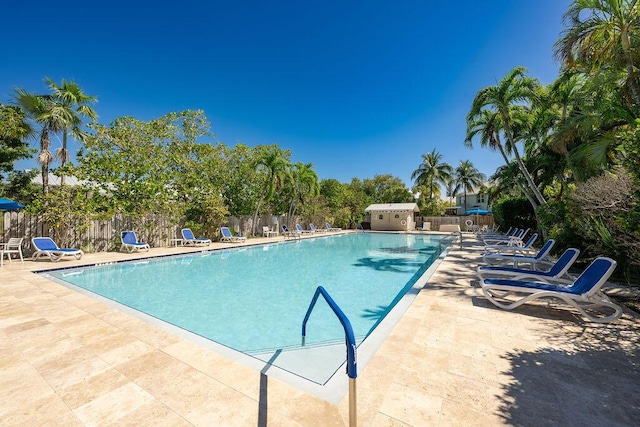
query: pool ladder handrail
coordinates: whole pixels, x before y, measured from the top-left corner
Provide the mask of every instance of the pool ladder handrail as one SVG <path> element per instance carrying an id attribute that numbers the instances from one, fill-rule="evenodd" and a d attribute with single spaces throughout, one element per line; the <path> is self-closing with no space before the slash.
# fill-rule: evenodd
<path id="1" fill-rule="evenodd" d="M 306 324 L 317 301 L 321 294 L 325 300 L 336 315 L 342 325 L 345 332 L 345 338 L 347 350 L 347 374 L 349 378 L 349 426 L 357 426 L 356 417 L 357 419 L 356 392 L 357 364 L 357 353 L 354 333 L 350 322 L 348 318 L 322 286 L 318 286 L 306 313 L 302 326 L 303 346 L 306 335 Z"/>

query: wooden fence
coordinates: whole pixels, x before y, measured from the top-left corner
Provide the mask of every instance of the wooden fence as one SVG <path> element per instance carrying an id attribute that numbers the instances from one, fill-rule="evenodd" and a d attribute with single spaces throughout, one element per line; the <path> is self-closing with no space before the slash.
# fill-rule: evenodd
<path id="1" fill-rule="evenodd" d="M 139 240 L 144 241 L 153 247 L 168 246 L 172 239 L 179 238 L 181 234 L 181 225 L 170 221 L 161 215 L 151 215 L 135 220 L 121 216 L 116 216 L 109 220 L 96 220 L 91 222 L 89 226 L 68 227 L 64 229 L 54 228 L 47 225 L 42 217 L 22 212 L 0 212 L 1 217 L 0 228 L 0 242 L 5 242 L 12 237 L 24 237 L 23 250 L 26 255 L 31 254 L 33 250 L 31 241 L 32 237 L 52 237 L 60 247 L 73 247 L 80 248 L 87 252 L 118 251 L 121 245 L 120 232 L 126 230 L 134 230 Z M 250 235 L 253 228 L 253 216 L 245 216 L 240 218 L 232 217 L 228 218 L 226 224 L 237 233 L 244 235 Z M 281 224 L 286 224 L 284 216 L 269 216 L 259 217 L 256 226 L 257 233 L 261 235 L 263 226 L 279 229 Z"/>
<path id="2" fill-rule="evenodd" d="M 0 242 L 5 242 L 12 237 L 24 237 L 23 248 L 26 254 L 32 253 L 31 237 L 52 237 L 60 247 L 76 247 L 88 252 L 118 251 L 120 247 L 120 232 L 126 230 L 134 230 L 139 240 L 147 242 L 153 247 L 169 246 L 171 239 L 180 238 L 181 225 L 170 221 L 162 215 L 152 215 L 135 220 L 121 216 L 116 216 L 109 220 L 95 220 L 87 227 L 69 227 L 65 229 L 54 229 L 47 225 L 42 217 L 22 212 L 3 212 L 0 227 Z M 493 216 L 438 216 L 436 217 L 417 217 L 416 222 L 419 227 L 424 222 L 431 222 L 431 230 L 436 231 L 444 224 L 458 224 L 463 231 L 467 230 L 466 223 L 469 219 L 476 226 L 493 226 Z M 299 217 L 287 222 L 286 216 L 278 216 L 267 215 L 258 218 L 255 230 L 259 236 L 263 226 L 268 226 L 272 229 L 279 229 L 281 224 L 293 225 L 298 222 L 307 228 L 308 224 Z M 253 216 L 229 217 L 226 224 L 237 233 L 244 235 L 251 235 L 253 227 Z M 322 228 L 325 221 L 321 218 L 314 218 L 315 224 Z"/>

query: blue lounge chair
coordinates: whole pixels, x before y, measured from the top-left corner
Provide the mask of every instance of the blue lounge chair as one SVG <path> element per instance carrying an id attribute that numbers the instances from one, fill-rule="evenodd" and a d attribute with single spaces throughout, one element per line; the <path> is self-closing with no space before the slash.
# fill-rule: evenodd
<path id="1" fill-rule="evenodd" d="M 580 251 L 575 248 L 569 248 L 560 256 L 556 262 L 552 264 L 549 270 L 543 271 L 532 269 L 492 266 L 479 266 L 477 270 L 480 279 L 491 277 L 506 277 L 515 280 L 522 280 L 526 279 L 535 280 L 539 280 L 547 282 L 549 279 L 557 281 L 567 280 L 562 278 L 568 271 L 577 258 Z"/>
<path id="2" fill-rule="evenodd" d="M 323 229 L 318 229 L 312 222 L 311 224 L 310 222 L 309 227 L 312 233 L 323 233 L 327 231 Z"/>
<path id="3" fill-rule="evenodd" d="M 314 233 L 310 230 L 306 230 L 302 228 L 300 224 L 296 224 L 296 226 L 295 226 L 298 233 L 303 234 L 307 234 Z"/>
<path id="4" fill-rule="evenodd" d="M 221 232 L 222 236 L 220 239 L 221 242 L 231 242 L 236 243 L 241 242 L 246 240 L 246 237 L 233 235 L 228 227 L 220 227 Z"/>
<path id="5" fill-rule="evenodd" d="M 65 256 L 72 256 L 79 260 L 83 254 L 82 250 L 74 248 L 60 248 L 50 237 L 37 237 L 32 239 L 32 243 L 35 250 L 32 256 L 32 260 L 35 261 L 42 256 L 46 256 L 53 262 L 57 262 Z"/>
<path id="6" fill-rule="evenodd" d="M 301 234 L 298 230 L 289 230 L 287 226 L 283 224 L 282 227 L 281 225 L 283 235 L 285 238 L 300 238 Z"/>
<path id="7" fill-rule="evenodd" d="M 121 238 L 122 244 L 120 250 L 125 249 L 129 253 L 135 251 L 139 251 L 143 249 L 149 251 L 150 247 L 147 243 L 138 241 L 135 231 L 121 231 Z"/>
<path id="8" fill-rule="evenodd" d="M 338 232 L 343 230 L 341 228 L 331 227 L 333 226 L 329 223 L 326 223 L 326 229 L 330 232 Z"/>
<path id="9" fill-rule="evenodd" d="M 182 236 L 184 245 L 192 245 L 196 246 L 201 245 L 210 245 L 212 240 L 205 238 L 196 238 L 190 228 L 183 228 L 181 231 Z"/>
<path id="10" fill-rule="evenodd" d="M 500 308 L 510 310 L 534 299 L 552 297 L 563 301 L 576 309 L 589 320 L 600 323 L 609 322 L 619 318 L 622 314 L 621 307 L 611 302 L 607 296 L 602 293 L 600 289 L 616 268 L 616 261 L 605 257 L 599 257 L 592 262 L 575 281 L 568 286 L 561 284 L 553 284 L 535 281 L 500 279 L 484 279 L 480 282 L 483 293 L 494 305 Z M 614 310 L 612 314 L 602 317 L 595 317 L 584 309 L 599 310 L 603 307 Z M 514 301 L 506 298 L 512 294 L 519 294 L 520 298 Z"/>
<path id="11" fill-rule="evenodd" d="M 514 245 L 509 242 L 494 244 L 488 244 L 484 246 L 485 253 L 490 253 L 494 252 L 507 253 L 507 252 L 512 253 L 525 253 L 529 251 L 532 247 L 538 237 L 538 233 L 533 233 L 529 240 L 523 244 L 522 241 L 513 241 Z"/>
<path id="12" fill-rule="evenodd" d="M 555 243 L 555 239 L 549 239 L 537 253 L 532 256 L 528 256 L 520 254 L 504 253 L 492 253 L 483 255 L 483 259 L 485 263 L 495 265 L 504 265 L 510 263 L 516 268 L 520 264 L 526 263 L 532 265 L 532 269 L 537 269 L 536 266 L 538 262 L 543 262 L 550 252 Z"/>

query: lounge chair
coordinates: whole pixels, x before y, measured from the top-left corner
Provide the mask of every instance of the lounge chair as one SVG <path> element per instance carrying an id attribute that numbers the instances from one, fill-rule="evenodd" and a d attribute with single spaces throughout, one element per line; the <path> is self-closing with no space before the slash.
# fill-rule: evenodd
<path id="1" fill-rule="evenodd" d="M 481 287 L 484 295 L 496 306 L 503 309 L 511 310 L 533 299 L 551 297 L 559 299 L 574 307 L 589 320 L 600 323 L 609 322 L 619 318 L 623 310 L 599 290 L 616 268 L 616 261 L 605 257 L 599 257 L 592 262 L 575 281 L 568 286 L 561 284 L 553 284 L 535 281 L 500 279 L 481 279 Z M 614 313 L 603 317 L 595 317 L 584 309 L 594 309 L 598 310 L 603 307 L 612 309 Z M 505 298 L 512 294 L 519 294 L 520 298 L 514 301 Z"/>
<path id="2" fill-rule="evenodd" d="M 50 237 L 36 237 L 32 239 L 32 244 L 35 250 L 32 256 L 32 260 L 35 261 L 41 257 L 46 256 L 53 262 L 57 262 L 65 256 L 72 256 L 79 260 L 83 254 L 82 250 L 74 248 L 60 248 Z"/>
<path id="3" fill-rule="evenodd" d="M 231 242 L 236 243 L 241 242 L 246 240 L 246 237 L 242 236 L 233 235 L 228 227 L 220 227 L 220 230 L 222 235 L 220 239 L 220 242 Z"/>
<path id="4" fill-rule="evenodd" d="M 19 256 L 21 262 L 23 263 L 22 244 L 24 238 L 10 238 L 8 242 L 4 243 L 0 243 L 0 266 L 4 265 L 3 264 L 5 254 L 11 264 L 12 262 L 11 254 L 15 254 Z"/>
<path id="5" fill-rule="evenodd" d="M 504 253 L 492 253 L 483 255 L 484 262 L 491 265 L 504 265 L 510 263 L 515 267 L 517 267 L 521 264 L 526 263 L 532 265 L 531 269 L 536 269 L 537 263 L 544 262 L 545 258 L 549 255 L 551 249 L 555 243 L 555 239 L 549 239 L 534 256 L 529 256 L 520 254 Z"/>
<path id="6" fill-rule="evenodd" d="M 502 236 L 489 236 L 483 237 L 483 242 L 485 245 L 496 244 L 505 244 L 514 245 L 522 242 L 524 238 L 530 229 L 516 229 L 510 235 Z"/>
<path id="7" fill-rule="evenodd" d="M 326 223 L 326 229 L 330 232 L 339 232 L 343 230 L 341 228 L 331 227 L 333 226 L 329 223 Z"/>
<path id="8" fill-rule="evenodd" d="M 421 231 L 431 231 L 431 222 L 423 222 L 422 226 L 417 230 Z"/>
<path id="9" fill-rule="evenodd" d="M 302 228 L 300 224 L 296 224 L 296 226 L 295 226 L 297 231 L 302 234 L 311 234 L 314 232 L 311 230 L 306 230 Z"/>
<path id="10" fill-rule="evenodd" d="M 577 258 L 580 251 L 575 248 L 569 248 L 558 258 L 556 262 L 552 264 L 548 270 L 543 271 L 532 269 L 493 266 L 479 266 L 477 270 L 480 279 L 491 277 L 507 277 L 514 280 L 523 280 L 525 279 L 547 281 L 550 279 L 557 281 L 567 280 L 563 278 Z"/>
<path id="11" fill-rule="evenodd" d="M 122 244 L 120 250 L 126 249 L 128 253 L 135 251 L 139 251 L 143 249 L 148 252 L 150 248 L 149 244 L 142 242 L 138 241 L 135 231 L 121 231 L 121 238 Z"/>
<path id="12" fill-rule="evenodd" d="M 293 230 L 289 230 L 287 226 L 283 224 L 281 227 L 282 229 L 283 235 L 285 239 L 289 237 L 294 238 L 300 238 L 301 234 L 297 229 L 292 231 Z"/>
<path id="13" fill-rule="evenodd" d="M 310 222 L 309 227 L 312 233 L 323 233 L 327 231 L 328 230 L 322 229 L 318 229 L 312 222 L 311 224 Z"/>
<path id="14" fill-rule="evenodd" d="M 505 244 L 489 244 L 484 246 L 485 253 L 499 252 L 504 253 L 514 253 L 518 252 L 521 253 L 525 253 L 532 249 L 532 245 L 534 244 L 538 237 L 538 233 L 533 233 L 529 240 L 523 244 L 522 241 L 515 241 L 515 244 L 503 243 Z"/>
<path id="15" fill-rule="evenodd" d="M 207 238 L 196 238 L 190 228 L 183 228 L 181 231 L 182 236 L 184 245 L 192 245 L 196 246 L 203 245 L 211 245 L 211 240 Z"/>

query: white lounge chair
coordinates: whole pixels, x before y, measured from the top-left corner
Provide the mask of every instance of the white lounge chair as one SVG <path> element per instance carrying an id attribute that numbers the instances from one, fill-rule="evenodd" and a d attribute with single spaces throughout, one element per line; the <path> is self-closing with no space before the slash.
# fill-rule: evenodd
<path id="1" fill-rule="evenodd" d="M 221 233 L 222 235 L 220 239 L 221 242 L 231 242 L 236 243 L 241 242 L 246 240 L 246 237 L 233 235 L 228 227 L 220 227 Z"/>
<path id="2" fill-rule="evenodd" d="M 527 242 L 523 243 L 520 241 L 514 241 L 515 244 L 510 244 L 509 242 L 494 244 L 489 244 L 485 245 L 484 249 L 485 253 L 493 253 L 497 252 L 504 253 L 525 253 L 531 250 L 533 245 L 538 237 L 538 233 L 534 233 Z"/>
<path id="3" fill-rule="evenodd" d="M 184 245 L 192 245 L 196 246 L 203 245 L 211 245 L 211 240 L 207 238 L 196 238 L 190 228 L 183 228 L 181 231 L 182 236 Z"/>
<path id="4" fill-rule="evenodd" d="M 496 244 L 505 244 L 514 245 L 522 242 L 525 236 L 526 236 L 530 229 L 516 229 L 512 234 L 504 236 L 483 236 L 483 242 L 485 245 Z"/>
<path id="5" fill-rule="evenodd" d="M 555 243 L 555 239 L 549 239 L 535 255 L 529 256 L 520 254 L 504 253 L 492 253 L 483 255 L 484 262 L 491 265 L 505 265 L 511 263 L 514 267 L 518 267 L 519 265 L 524 263 L 532 265 L 532 269 L 536 269 L 536 263 L 543 262 L 550 252 Z"/>
<path id="6" fill-rule="evenodd" d="M 575 248 L 569 248 L 558 258 L 556 262 L 552 264 L 548 270 L 541 271 L 533 269 L 506 267 L 492 266 L 479 266 L 477 270 L 480 279 L 492 277 L 505 277 L 516 280 L 523 280 L 525 279 L 546 281 L 551 280 L 560 281 L 568 279 L 562 279 L 567 273 L 569 269 L 578 257 L 580 251 Z"/>
<path id="7" fill-rule="evenodd" d="M 122 244 L 120 250 L 125 249 L 129 253 L 136 251 L 144 250 L 149 251 L 150 247 L 148 243 L 138 241 L 135 231 L 121 231 L 121 238 Z"/>
<path id="8" fill-rule="evenodd" d="M 79 260 L 83 254 L 82 250 L 74 248 L 60 248 L 50 237 L 36 237 L 32 239 L 32 243 L 35 250 L 32 256 L 32 260 L 35 261 L 41 257 L 46 256 L 53 262 L 57 262 L 65 256 L 72 256 Z"/>
<path id="9" fill-rule="evenodd" d="M 532 300 L 542 298 L 556 298 L 575 308 L 589 320 L 600 323 L 610 322 L 619 318 L 622 314 L 622 308 L 611 301 L 600 289 L 616 268 L 616 261 L 605 257 L 599 257 L 592 262 L 575 281 L 568 286 L 564 284 L 553 284 L 535 281 L 500 279 L 481 279 L 481 287 L 484 295 L 495 305 L 500 308 L 510 310 Z M 604 307 L 613 310 L 613 314 L 596 317 L 585 310 L 600 310 Z M 506 298 L 513 294 L 520 296 L 514 301 Z"/>

